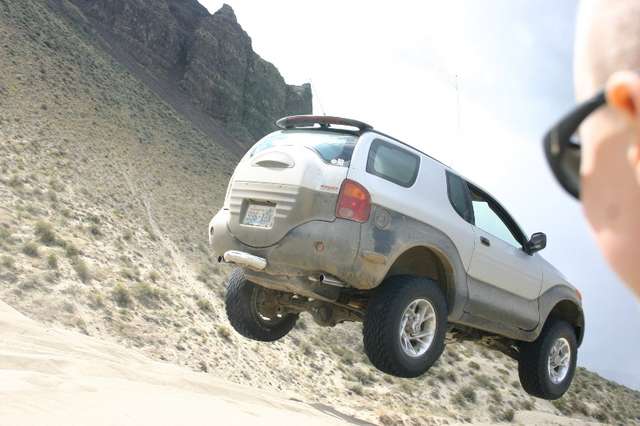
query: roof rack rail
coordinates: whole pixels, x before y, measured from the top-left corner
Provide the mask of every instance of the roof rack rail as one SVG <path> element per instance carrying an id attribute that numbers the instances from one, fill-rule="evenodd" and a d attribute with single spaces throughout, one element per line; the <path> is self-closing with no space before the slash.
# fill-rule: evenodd
<path id="1" fill-rule="evenodd" d="M 282 129 L 309 128 L 314 128 L 317 124 L 321 128 L 329 128 L 334 125 L 337 126 L 344 126 L 357 128 L 360 133 L 373 129 L 372 125 L 359 121 L 345 118 L 330 116 L 300 115 L 283 117 L 276 122 L 276 126 Z"/>

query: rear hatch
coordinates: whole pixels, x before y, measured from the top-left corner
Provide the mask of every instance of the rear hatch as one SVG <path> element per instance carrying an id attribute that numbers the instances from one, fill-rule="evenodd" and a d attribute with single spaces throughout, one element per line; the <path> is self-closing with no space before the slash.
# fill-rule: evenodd
<path id="1" fill-rule="evenodd" d="M 284 130 L 272 133 L 261 140 L 247 153 L 235 170 L 225 204 L 230 210 L 229 230 L 243 243 L 255 247 L 266 247 L 276 244 L 292 229 L 304 223 L 315 220 L 333 221 L 340 185 L 347 175 L 349 164 L 358 136 L 333 131 L 313 130 Z"/>

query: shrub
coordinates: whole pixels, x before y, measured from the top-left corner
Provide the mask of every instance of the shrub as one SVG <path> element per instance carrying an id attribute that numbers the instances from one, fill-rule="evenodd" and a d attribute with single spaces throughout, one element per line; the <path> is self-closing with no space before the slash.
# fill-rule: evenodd
<path id="1" fill-rule="evenodd" d="M 602 423 L 607 423 L 609 422 L 609 418 L 608 414 L 603 411 L 604 410 L 599 410 L 593 414 L 593 417 L 597 420 Z"/>
<path id="2" fill-rule="evenodd" d="M 58 259 L 55 253 L 52 253 L 48 255 L 47 259 L 47 263 L 50 269 L 57 269 L 58 267 Z"/>
<path id="3" fill-rule="evenodd" d="M 72 265 L 78 276 L 80 280 L 84 283 L 88 283 L 91 279 L 91 274 L 88 266 L 84 260 L 76 256 L 73 260 Z"/>
<path id="4" fill-rule="evenodd" d="M 133 292 L 134 296 L 144 304 L 148 305 L 157 302 L 161 297 L 161 293 L 158 289 L 153 287 L 146 283 L 141 282 L 136 284 L 133 288 Z"/>
<path id="5" fill-rule="evenodd" d="M 227 326 L 220 324 L 217 327 L 217 333 L 218 335 L 226 340 L 231 340 L 231 332 Z"/>
<path id="6" fill-rule="evenodd" d="M 90 306 L 94 308 L 100 308 L 104 306 L 104 300 L 102 294 L 97 291 L 95 292 L 89 293 L 88 297 L 89 299 Z"/>
<path id="7" fill-rule="evenodd" d="M 375 375 L 369 371 L 366 370 L 361 368 L 357 368 L 353 370 L 353 374 L 356 379 L 361 383 L 365 385 L 371 384 L 376 382 L 377 380 Z"/>
<path id="8" fill-rule="evenodd" d="M 508 409 L 504 411 L 498 416 L 498 420 L 501 421 L 511 422 L 514 420 L 515 412 L 513 409 Z"/>
<path id="9" fill-rule="evenodd" d="M 120 273 L 122 277 L 132 281 L 140 281 L 140 271 L 136 268 L 131 269 L 127 268 L 123 269 L 122 269 Z"/>
<path id="10" fill-rule="evenodd" d="M 160 278 L 160 275 L 155 271 L 151 271 L 149 274 L 149 278 L 152 282 L 156 283 Z"/>
<path id="11" fill-rule="evenodd" d="M 212 305 L 208 299 L 204 298 L 199 298 L 197 301 L 197 305 L 200 309 L 201 310 L 208 313 L 212 311 L 213 309 Z"/>
<path id="12" fill-rule="evenodd" d="M 495 390 L 491 392 L 490 396 L 493 401 L 499 404 L 503 402 L 502 396 L 501 393 L 497 390 Z"/>
<path id="13" fill-rule="evenodd" d="M 461 406 L 466 406 L 467 403 L 475 403 L 477 400 L 476 391 L 470 386 L 465 386 L 453 395 L 453 401 L 456 405 Z"/>
<path id="14" fill-rule="evenodd" d="M 3 227 L 0 227 L 0 242 L 12 242 L 12 237 L 11 232 L 7 229 Z"/>
<path id="15" fill-rule="evenodd" d="M 13 269 L 15 265 L 15 259 L 7 255 L 5 255 L 0 258 L 0 265 L 5 268 L 8 269 Z"/>
<path id="16" fill-rule="evenodd" d="M 570 404 L 569 405 L 566 398 L 560 398 L 562 399 L 553 400 L 551 404 L 563 414 L 571 414 L 572 410 Z"/>
<path id="17" fill-rule="evenodd" d="M 574 401 L 572 405 L 573 407 L 573 411 L 576 411 L 587 417 L 591 415 L 591 413 L 589 408 L 584 402 L 580 401 Z"/>
<path id="18" fill-rule="evenodd" d="M 57 180 L 52 178 L 49 182 L 49 184 L 52 189 L 53 190 L 57 192 L 64 191 L 64 186 L 61 182 Z"/>
<path id="19" fill-rule="evenodd" d="M 89 229 L 90 234 L 95 237 L 101 237 L 102 235 L 102 233 L 98 225 L 98 224 L 93 223 L 95 224 L 90 225 L 88 229 Z"/>
<path id="20" fill-rule="evenodd" d="M 59 244 L 59 242 L 52 225 L 50 223 L 43 221 L 38 221 L 35 226 L 35 234 L 43 244 L 51 246 Z"/>
<path id="21" fill-rule="evenodd" d="M 66 256 L 71 258 L 79 255 L 81 251 L 77 249 L 73 243 L 69 242 L 65 242 L 64 244 Z"/>
<path id="22" fill-rule="evenodd" d="M 479 375 L 475 377 L 476 382 L 482 387 L 489 390 L 495 390 L 496 388 L 492 380 L 489 376 L 485 375 Z"/>
<path id="23" fill-rule="evenodd" d="M 126 308 L 130 307 L 133 301 L 129 289 L 121 283 L 118 283 L 114 288 L 112 292 L 112 296 L 117 305 L 121 307 Z"/>
<path id="24" fill-rule="evenodd" d="M 522 404 L 521 406 L 523 410 L 530 411 L 535 409 L 535 404 L 533 401 L 529 400 L 525 400 Z"/>
<path id="25" fill-rule="evenodd" d="M 354 393 L 360 396 L 363 396 L 364 394 L 364 390 L 362 385 L 360 384 L 351 384 L 353 385 L 349 385 L 348 389 Z"/>
<path id="26" fill-rule="evenodd" d="M 41 286 L 40 282 L 37 278 L 33 277 L 29 277 L 23 281 L 19 284 L 19 288 L 23 290 L 28 290 L 35 289 Z"/>
<path id="27" fill-rule="evenodd" d="M 305 330 L 308 328 L 306 321 L 305 322 L 304 318 L 299 318 L 297 322 L 295 327 L 296 329 Z M 333 349 L 335 353 L 335 345 L 332 349 Z M 341 353 L 338 353 L 338 355 L 341 355 Z"/>
<path id="28" fill-rule="evenodd" d="M 38 245 L 34 242 L 28 242 L 23 246 L 22 251 L 25 255 L 32 257 L 38 257 L 39 255 L 39 250 Z"/>
<path id="29" fill-rule="evenodd" d="M 481 367 L 480 366 L 477 362 L 473 361 L 470 361 L 469 364 L 468 363 L 470 369 L 475 370 L 480 370 Z"/>
<path id="30" fill-rule="evenodd" d="M 346 350 L 341 357 L 343 363 L 347 365 L 354 365 L 355 361 L 356 361 L 355 356 L 353 352 L 349 350 Z"/>

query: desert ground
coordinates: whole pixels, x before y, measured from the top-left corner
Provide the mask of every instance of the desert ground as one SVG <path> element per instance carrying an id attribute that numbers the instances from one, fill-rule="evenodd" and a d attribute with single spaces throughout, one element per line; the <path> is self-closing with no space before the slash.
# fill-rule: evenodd
<path id="1" fill-rule="evenodd" d="M 347 421 L 313 407 L 330 407 L 345 416 L 376 424 L 448 424 L 469 423 L 584 424 L 588 422 L 640 425 L 640 394 L 580 367 L 570 392 L 554 403 L 529 397 L 519 385 L 515 361 L 474 342 L 451 342 L 439 362 L 419 379 L 400 379 L 377 372 L 363 354 L 360 324 L 342 324 L 333 329 L 318 327 L 304 314 L 292 334 L 270 345 L 246 340 L 231 330 L 224 313 L 223 299 L 228 268 L 219 264 L 206 243 L 207 222 L 220 206 L 238 156 L 204 135 L 68 21 L 52 12 L 45 1 L 0 0 L 0 279 L 1 321 L 0 370 L 2 399 L 0 425 L 54 420 L 83 423 L 95 408 L 116 417 L 119 409 L 131 410 L 133 418 L 176 419 L 161 415 L 168 404 L 156 403 L 177 395 L 187 404 L 179 421 L 201 419 L 203 403 L 210 402 L 209 418 L 219 418 L 215 408 L 258 420 Z M 99 405 L 92 394 L 108 396 Z M 13 404 L 3 403 L 10 393 Z"/>
<path id="2" fill-rule="evenodd" d="M 346 419 L 306 404 L 217 379 L 211 375 L 193 372 L 166 362 L 153 361 L 136 352 L 74 332 L 50 329 L 28 319 L 4 303 L 0 303 L 0 340 L 3 344 L 0 353 L 0 395 L 3 402 L 0 406 L 0 420 L 3 424 L 18 425 L 163 425 L 211 423 L 212 418 L 230 425 L 242 425 L 252 423 L 259 419 L 260 424 L 307 424 L 311 425 L 352 423 Z"/>

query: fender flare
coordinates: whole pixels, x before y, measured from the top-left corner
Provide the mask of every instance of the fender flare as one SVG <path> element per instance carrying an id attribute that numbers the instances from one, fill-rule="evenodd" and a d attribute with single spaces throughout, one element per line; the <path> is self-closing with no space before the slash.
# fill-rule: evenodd
<path id="1" fill-rule="evenodd" d="M 576 335 L 579 347 L 583 340 L 585 329 L 585 320 L 584 313 L 581 302 L 578 297 L 575 290 L 565 285 L 559 284 L 550 288 L 540 295 L 539 299 L 540 321 L 535 331 L 538 337 L 551 314 L 567 320 L 576 328 Z M 575 309 L 575 312 L 565 312 L 569 306 Z"/>
<path id="2" fill-rule="evenodd" d="M 447 295 L 447 301 L 449 305 L 449 320 L 454 321 L 462 317 L 468 298 L 468 287 L 466 270 L 457 248 L 453 242 L 445 233 L 430 225 L 421 222 L 396 212 L 383 209 L 390 217 L 389 222 L 396 224 L 385 229 L 379 229 L 372 220 L 363 224 L 361 234 L 360 255 L 356 260 L 355 269 L 362 273 L 360 280 L 365 279 L 366 283 L 363 287 L 373 288 L 381 283 L 397 260 L 408 251 L 412 249 L 422 247 L 433 252 L 445 267 Z M 374 262 L 366 260 L 373 254 L 377 258 L 384 258 L 385 262 Z M 376 205 L 375 210 L 382 208 Z"/>

